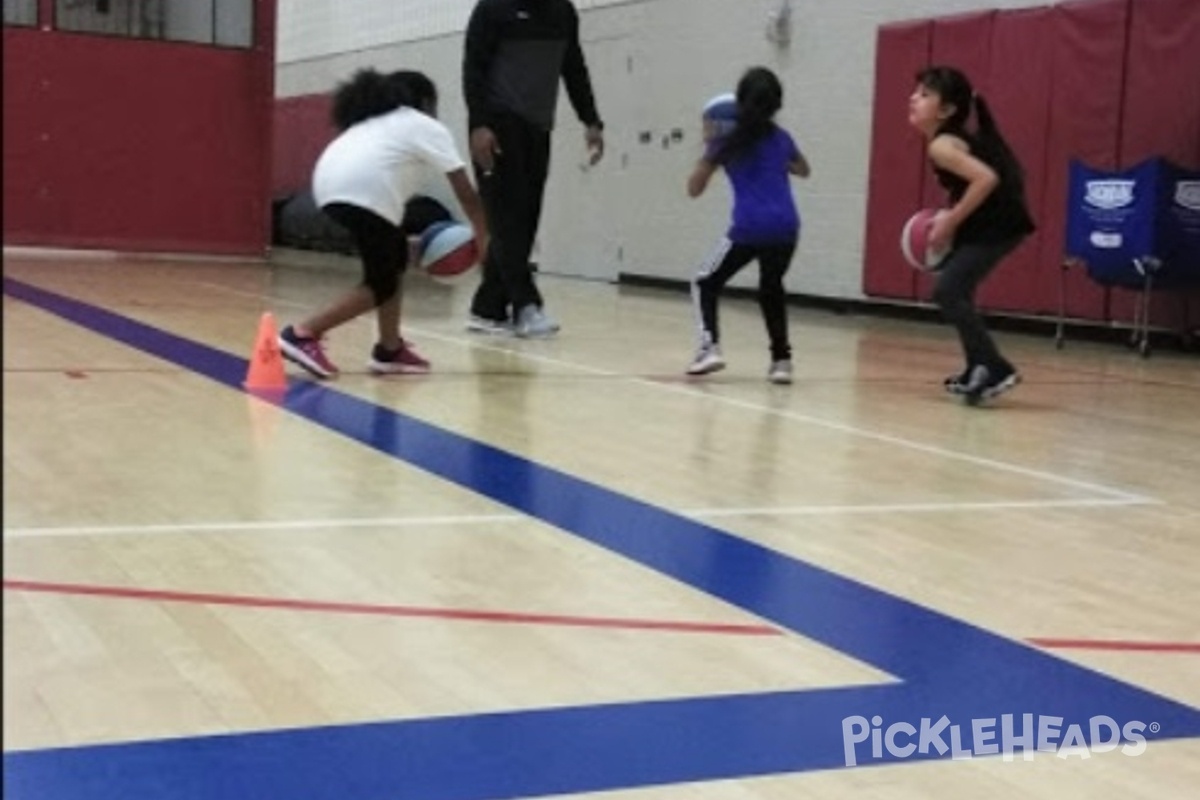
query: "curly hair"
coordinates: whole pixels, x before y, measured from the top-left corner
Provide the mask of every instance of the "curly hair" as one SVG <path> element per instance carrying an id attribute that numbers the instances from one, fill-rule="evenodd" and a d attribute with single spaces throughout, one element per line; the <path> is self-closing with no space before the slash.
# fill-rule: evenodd
<path id="1" fill-rule="evenodd" d="M 400 107 L 411 107 L 423 110 L 431 109 L 436 105 L 437 93 L 435 83 L 421 72 L 404 70 L 385 75 L 372 68 L 365 68 L 355 73 L 351 79 L 339 85 L 334 93 L 330 119 L 339 131 L 343 131 L 363 121 L 392 111 Z"/>

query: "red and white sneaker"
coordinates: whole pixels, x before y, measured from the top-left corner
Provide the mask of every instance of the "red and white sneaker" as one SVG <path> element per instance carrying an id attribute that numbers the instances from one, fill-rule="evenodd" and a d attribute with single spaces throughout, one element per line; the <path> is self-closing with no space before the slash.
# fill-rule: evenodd
<path id="1" fill-rule="evenodd" d="M 278 337 L 278 344 L 284 357 L 300 366 L 318 378 L 327 379 L 337 377 L 339 369 L 329 360 L 319 339 L 315 337 L 302 337 L 296 334 L 293 326 L 289 325 L 282 330 Z"/>
<path id="2" fill-rule="evenodd" d="M 380 344 L 374 346 L 369 364 L 369 370 L 375 375 L 396 374 L 427 374 L 431 368 L 430 362 L 418 354 L 409 342 L 401 340 L 400 347 L 393 351 L 389 351 Z"/>

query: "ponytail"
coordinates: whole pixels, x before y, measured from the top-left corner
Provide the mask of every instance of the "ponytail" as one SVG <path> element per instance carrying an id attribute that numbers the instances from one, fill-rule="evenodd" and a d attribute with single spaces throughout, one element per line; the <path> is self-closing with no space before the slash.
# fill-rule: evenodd
<path id="1" fill-rule="evenodd" d="M 1019 193 L 1024 191 L 1024 178 L 1021 166 L 999 130 L 988 104 L 972 86 L 966 75 L 954 67 L 939 65 L 927 67 L 919 71 L 916 76 L 918 84 L 937 94 L 942 103 L 953 107 L 953 112 L 938 128 L 938 133 L 948 133 L 972 139 L 979 150 L 978 155 L 995 169 L 1001 181 Z M 973 108 L 976 122 L 974 135 L 967 134 L 967 123 Z"/>
<path id="2" fill-rule="evenodd" d="M 757 67 L 748 70 L 739 82 L 736 93 L 737 103 L 737 117 L 734 129 L 718 146 L 713 159 L 716 164 L 725 165 L 750 150 L 756 143 L 770 134 L 775 128 L 774 117 L 782 105 L 782 86 L 775 74 L 766 68 Z"/>
<path id="3" fill-rule="evenodd" d="M 972 93 L 972 99 L 977 122 L 977 139 L 981 147 L 991 155 L 1002 181 L 1009 184 L 1018 192 L 1023 191 L 1024 177 L 1020 163 L 1000 132 L 989 106 L 980 94 Z"/>
<path id="4" fill-rule="evenodd" d="M 754 144 L 769 134 L 774 125 L 772 116 L 765 116 L 755 111 L 748 110 L 744 112 L 739 110 L 736 124 L 733 130 L 724 140 L 717 150 L 715 162 L 723 165 L 728 163 L 752 148 Z"/>

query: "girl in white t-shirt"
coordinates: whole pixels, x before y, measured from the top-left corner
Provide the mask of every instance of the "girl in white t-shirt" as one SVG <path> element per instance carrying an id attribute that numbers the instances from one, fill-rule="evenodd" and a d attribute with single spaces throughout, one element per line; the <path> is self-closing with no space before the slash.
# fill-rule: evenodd
<path id="1" fill-rule="evenodd" d="M 314 197 L 323 211 L 352 234 L 362 261 L 363 281 L 323 310 L 282 330 L 278 340 L 283 355 L 320 379 L 336 377 L 338 370 L 325 354 L 321 339 L 327 332 L 375 308 L 379 339 L 371 354 L 368 367 L 374 374 L 427 373 L 430 366 L 400 334 L 401 276 L 407 265 L 409 249 L 403 222 L 405 203 L 420 191 L 428 167 L 444 174 L 474 229 L 480 253 L 486 253 L 486 227 L 482 205 L 448 129 L 436 119 L 437 91 L 432 81 L 420 72 L 402 71 L 386 75 L 367 68 L 336 89 L 331 116 L 341 134 L 327 146 L 317 162 L 313 177 Z"/>

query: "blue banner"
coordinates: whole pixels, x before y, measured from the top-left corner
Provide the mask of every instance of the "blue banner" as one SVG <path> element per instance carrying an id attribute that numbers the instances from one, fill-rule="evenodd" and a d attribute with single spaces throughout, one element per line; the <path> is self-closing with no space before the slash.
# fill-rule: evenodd
<path id="1" fill-rule="evenodd" d="M 1121 172 L 1092 169 L 1078 161 L 1071 161 L 1066 246 L 1066 255 L 1083 261 L 1091 278 L 1102 284 L 1138 287 L 1143 286 L 1145 265 L 1152 263 L 1156 286 L 1200 283 L 1200 172 L 1186 170 L 1161 158 L 1153 158 Z"/>

